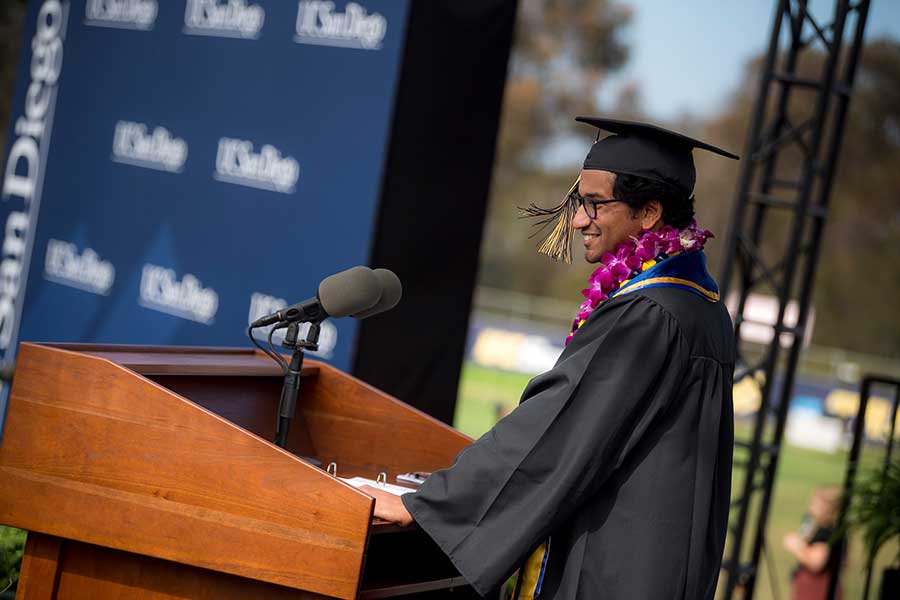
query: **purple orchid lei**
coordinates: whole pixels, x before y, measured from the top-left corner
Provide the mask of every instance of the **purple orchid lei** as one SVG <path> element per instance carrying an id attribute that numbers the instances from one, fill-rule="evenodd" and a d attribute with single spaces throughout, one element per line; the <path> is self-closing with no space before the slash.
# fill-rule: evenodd
<path id="1" fill-rule="evenodd" d="M 606 253 L 601 257 L 600 265 L 591 275 L 588 280 L 588 287 L 581 291 L 586 299 L 581 305 L 570 332 L 565 341 L 566 346 L 570 342 L 575 333 L 593 311 L 613 293 L 636 276 L 662 261 L 677 254 L 702 250 L 707 239 L 715 236 L 710 231 L 699 228 L 693 219 L 691 224 L 681 230 L 667 225 L 657 231 L 643 231 L 639 238 L 634 237 L 617 245 L 613 253 Z"/>

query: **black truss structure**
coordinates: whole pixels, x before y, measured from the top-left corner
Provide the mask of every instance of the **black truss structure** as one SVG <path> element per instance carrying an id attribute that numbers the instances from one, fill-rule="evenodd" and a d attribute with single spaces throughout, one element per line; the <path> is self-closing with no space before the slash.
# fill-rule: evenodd
<path id="1" fill-rule="evenodd" d="M 778 307 L 771 342 L 753 350 L 740 342 L 734 381 L 752 374 L 761 384 L 761 402 L 753 422 L 750 440 L 735 440 L 735 469 L 744 471 L 743 481 L 737 476 L 723 570 L 727 576 L 722 597 L 752 599 L 765 538 L 765 530 L 794 379 L 804 339 L 822 233 L 856 69 L 861 49 L 870 0 L 835 0 L 831 23 L 823 23 L 810 12 L 807 0 L 778 0 L 769 43 L 748 136 L 720 281 L 724 296 L 736 298 L 735 333 L 739 340 L 742 325 L 754 323 L 746 310 L 749 295 L 763 293 L 777 297 Z M 815 78 L 801 74 L 817 58 Z M 797 308 L 786 323 L 789 302 Z"/>

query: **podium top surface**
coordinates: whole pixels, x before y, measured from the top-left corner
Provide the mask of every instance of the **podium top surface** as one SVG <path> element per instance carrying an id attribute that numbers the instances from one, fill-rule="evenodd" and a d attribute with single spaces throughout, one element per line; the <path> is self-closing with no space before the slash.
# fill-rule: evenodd
<path id="1" fill-rule="evenodd" d="M 187 346 L 112 345 L 107 344 L 57 343 L 38 343 L 37 345 L 73 351 L 109 360 L 143 375 L 256 376 L 283 376 L 281 369 L 271 358 L 253 349 Z M 314 365 L 304 365 L 300 376 L 310 376 L 318 373 L 318 367 Z"/>

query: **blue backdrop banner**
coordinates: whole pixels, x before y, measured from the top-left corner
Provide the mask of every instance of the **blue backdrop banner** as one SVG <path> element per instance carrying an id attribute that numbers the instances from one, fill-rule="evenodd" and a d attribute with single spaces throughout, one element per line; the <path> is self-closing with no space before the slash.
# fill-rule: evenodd
<path id="1" fill-rule="evenodd" d="M 0 361 L 9 366 L 20 340 L 158 344 L 247 345 L 246 325 L 259 316 L 311 296 L 322 277 L 369 260 L 408 11 L 407 0 L 320 1 L 316 0 L 35 0 L 30 2 L 9 132 L 0 211 L 3 232 L 0 286 Z M 327 322 L 321 336 L 319 357 L 347 370 L 352 358 L 356 326 L 352 318 Z M 8 388 L 0 395 L 0 420 L 5 415 Z"/>

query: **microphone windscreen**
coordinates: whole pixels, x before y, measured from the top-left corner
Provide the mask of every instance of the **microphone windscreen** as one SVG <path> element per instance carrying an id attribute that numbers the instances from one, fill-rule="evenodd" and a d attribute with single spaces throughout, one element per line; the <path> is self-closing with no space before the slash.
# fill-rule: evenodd
<path id="1" fill-rule="evenodd" d="M 402 285 L 397 275 L 388 269 L 378 268 L 373 271 L 379 281 L 382 288 L 382 294 L 380 300 L 373 306 L 361 312 L 353 313 L 354 318 L 362 319 L 391 309 L 397 305 L 402 296 Z"/>
<path id="2" fill-rule="evenodd" d="M 372 270 L 364 266 L 357 266 L 330 276 L 321 281 L 318 290 L 318 298 L 322 307 L 330 317 L 343 317 L 363 311 L 372 307 L 378 302 L 382 294 L 382 287 L 378 278 Z"/>

